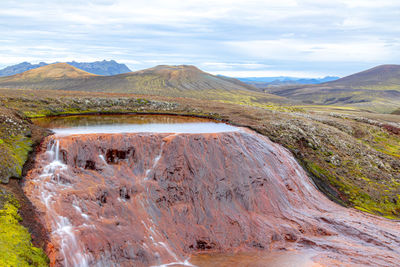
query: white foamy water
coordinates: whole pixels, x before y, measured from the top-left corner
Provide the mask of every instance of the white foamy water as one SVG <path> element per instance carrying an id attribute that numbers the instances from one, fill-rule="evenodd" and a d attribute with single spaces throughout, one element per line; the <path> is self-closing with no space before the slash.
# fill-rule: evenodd
<path id="1" fill-rule="evenodd" d="M 65 135 L 88 134 L 93 134 L 100 133 L 104 134 L 121 133 L 134 133 L 143 132 L 166 133 L 211 133 L 230 132 L 239 131 L 240 129 L 236 127 L 223 123 L 209 122 L 200 122 L 198 123 L 160 123 L 138 124 L 115 124 L 95 125 L 81 126 L 66 128 L 53 128 L 52 130 L 58 135 L 65 136 Z"/>
<path id="2" fill-rule="evenodd" d="M 75 227 L 73 226 L 68 218 L 61 216 L 55 211 L 53 198 L 58 190 L 68 187 L 68 185 L 63 184 L 60 180 L 60 174 L 67 169 L 67 165 L 61 162 L 59 158 L 60 153 L 59 140 L 55 140 L 49 144 L 46 153 L 48 157 L 49 163 L 43 170 L 42 174 L 37 177 L 45 182 L 41 183 L 37 183 L 41 186 L 40 193 L 41 191 L 40 199 L 45 204 L 48 216 L 52 218 L 52 235 L 57 236 L 61 242 L 60 243 L 60 252 L 63 256 L 63 266 L 78 266 L 82 267 L 89 266 L 89 262 L 92 257 L 84 251 L 76 237 L 75 232 Z M 73 205 L 74 208 L 79 210 L 83 217 L 87 215 L 82 212 L 79 207 Z"/>

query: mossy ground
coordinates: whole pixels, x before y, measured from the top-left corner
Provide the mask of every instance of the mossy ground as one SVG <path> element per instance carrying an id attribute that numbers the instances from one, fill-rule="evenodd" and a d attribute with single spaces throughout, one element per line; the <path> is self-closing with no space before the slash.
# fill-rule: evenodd
<path id="1" fill-rule="evenodd" d="M 358 186 L 345 177 L 342 177 L 331 169 L 321 166 L 314 162 L 307 162 L 306 167 L 317 179 L 326 180 L 332 185 L 345 195 L 345 199 L 348 205 L 360 210 L 370 213 L 377 214 L 390 219 L 398 219 L 400 216 L 400 195 L 389 197 L 389 195 L 379 198 L 374 197 L 369 195 L 368 187 L 362 187 Z M 363 176 L 362 171 L 357 174 L 354 170 L 352 175 L 355 175 L 366 181 L 371 187 L 376 188 L 381 187 L 382 191 L 388 190 L 387 193 L 390 191 L 383 185 Z M 396 186 L 395 190 L 399 188 L 399 185 L 394 180 L 392 186 Z"/>
<path id="2" fill-rule="evenodd" d="M 2 200 L 0 200 L 2 204 L 0 208 L 0 266 L 8 267 L 21 266 L 48 266 L 48 261 L 47 257 L 41 249 L 33 246 L 31 242 L 31 236 L 27 229 L 20 224 L 21 218 L 18 213 L 19 203 L 9 195 L 0 191 Z"/>

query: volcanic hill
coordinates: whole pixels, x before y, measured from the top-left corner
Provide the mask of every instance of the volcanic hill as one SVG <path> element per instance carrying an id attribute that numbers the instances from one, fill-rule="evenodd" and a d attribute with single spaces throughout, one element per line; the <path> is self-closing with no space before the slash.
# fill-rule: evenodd
<path id="1" fill-rule="evenodd" d="M 229 102 L 249 104 L 253 102 L 257 103 L 278 102 L 291 102 L 285 98 L 261 92 L 255 87 L 246 84 L 236 79 L 218 76 L 204 72 L 193 66 L 184 65 L 174 66 L 161 65 L 153 68 L 122 74 L 111 76 L 98 76 L 80 70 L 65 63 L 57 63 L 32 70 L 13 76 L 0 78 L 0 87 L 6 88 L 25 89 L 35 89 L 100 92 L 119 93 L 128 93 L 165 96 L 180 97 L 189 97 L 201 99 L 218 100 Z"/>

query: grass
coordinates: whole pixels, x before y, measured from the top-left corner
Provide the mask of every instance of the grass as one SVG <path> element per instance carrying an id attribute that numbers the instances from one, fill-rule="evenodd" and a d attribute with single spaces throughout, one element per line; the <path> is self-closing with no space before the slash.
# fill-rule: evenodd
<path id="1" fill-rule="evenodd" d="M 3 206 L 0 210 L 0 266 L 8 267 L 21 266 L 21 267 L 28 266 L 48 266 L 48 258 L 41 249 L 33 246 L 31 240 L 31 236 L 27 229 L 20 224 L 21 218 L 18 214 L 19 203 L 12 197 L 8 196 Z"/>

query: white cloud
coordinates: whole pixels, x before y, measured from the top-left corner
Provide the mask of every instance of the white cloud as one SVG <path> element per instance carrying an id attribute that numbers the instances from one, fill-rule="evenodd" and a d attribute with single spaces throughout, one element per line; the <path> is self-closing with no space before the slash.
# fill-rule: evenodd
<path id="1" fill-rule="evenodd" d="M 222 75 L 230 77 L 236 77 L 240 78 L 249 77 L 274 77 L 285 76 L 303 78 L 321 78 L 329 75 L 329 74 L 318 72 L 296 71 L 281 70 L 267 71 L 263 70 L 255 71 L 248 71 L 244 70 L 240 71 L 226 71 L 220 70 L 222 71 L 210 71 L 210 73 L 217 75 Z"/>
<path id="2" fill-rule="evenodd" d="M 359 61 L 366 62 L 374 62 L 382 60 L 389 60 L 395 55 L 399 54 L 397 46 L 388 48 L 386 41 L 371 39 L 366 39 L 347 41 L 340 40 L 338 41 L 326 42 L 298 39 L 278 39 L 276 40 L 237 41 L 227 42 L 226 44 L 232 48 L 237 53 L 252 58 L 276 60 L 288 60 L 310 62 L 355 62 Z"/>
<path id="3" fill-rule="evenodd" d="M 205 68 L 212 69 L 221 69 L 225 70 L 236 69 L 240 68 L 241 69 L 265 69 L 271 67 L 271 66 L 265 64 L 255 63 L 233 63 L 213 62 L 203 62 L 205 63 L 201 63 L 200 66 Z"/>
<path id="4" fill-rule="evenodd" d="M 368 64 L 382 64 L 388 62 L 400 63 L 400 53 L 398 37 L 400 33 L 400 1 L 394 0 L 318 0 L 244 0 L 150 0 L 146 1 L 130 0 L 41 0 L 2 0 L 0 12 L 0 29 L 2 36 L 0 43 L 0 65 L 19 63 L 23 61 L 51 61 L 115 59 L 126 63 L 134 69 L 150 67 L 157 64 L 193 64 L 212 71 L 268 73 L 275 69 L 285 72 L 318 74 L 320 68 L 336 68 L 338 72 L 360 70 Z"/>

